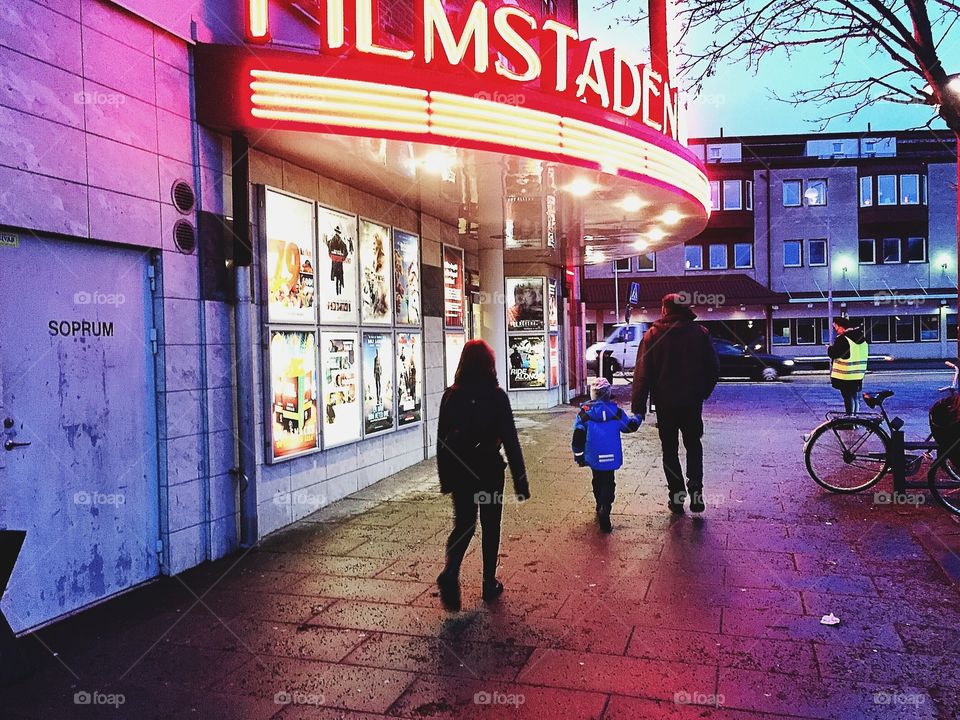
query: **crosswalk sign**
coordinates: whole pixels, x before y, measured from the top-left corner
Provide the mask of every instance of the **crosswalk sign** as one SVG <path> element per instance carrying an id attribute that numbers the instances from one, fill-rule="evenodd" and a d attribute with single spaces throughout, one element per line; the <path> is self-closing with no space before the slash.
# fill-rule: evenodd
<path id="1" fill-rule="evenodd" d="M 633 305 L 639 305 L 640 284 L 636 280 L 630 283 L 629 296 L 628 304 Z"/>

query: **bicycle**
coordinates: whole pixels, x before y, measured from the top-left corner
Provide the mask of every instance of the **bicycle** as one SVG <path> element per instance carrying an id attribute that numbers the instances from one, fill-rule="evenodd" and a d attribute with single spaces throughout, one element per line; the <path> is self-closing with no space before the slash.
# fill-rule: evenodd
<path id="1" fill-rule="evenodd" d="M 815 482 L 831 492 L 849 494 L 865 490 L 876 484 L 892 467 L 891 445 L 893 432 L 901 430 L 905 422 L 899 417 L 889 418 L 883 403 L 895 394 L 890 389 L 875 393 L 864 392 L 862 396 L 865 404 L 876 413 L 851 415 L 834 411 L 826 413 L 826 420 L 811 432 L 805 442 L 804 453 L 807 471 Z M 932 467 L 934 472 L 928 475 L 928 484 L 935 498 L 950 511 L 960 515 L 960 474 L 947 453 L 939 453 Z M 904 450 L 923 451 L 922 453 L 905 454 L 904 477 L 910 477 L 917 473 L 925 459 L 931 459 L 938 448 L 932 433 L 922 442 L 903 442 Z M 952 384 L 938 389 L 938 392 L 949 392 L 951 397 L 956 397 L 959 372 L 957 364 L 946 362 L 954 371 Z M 943 469 L 948 479 L 940 481 L 937 474 L 938 469 Z M 941 495 L 948 493 L 949 504 Z"/>

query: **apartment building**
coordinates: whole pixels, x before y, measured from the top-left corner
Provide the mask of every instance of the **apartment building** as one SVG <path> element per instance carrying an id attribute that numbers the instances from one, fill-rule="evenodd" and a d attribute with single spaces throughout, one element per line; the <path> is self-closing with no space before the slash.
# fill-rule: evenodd
<path id="1" fill-rule="evenodd" d="M 584 268 L 583 298 L 587 306 L 588 342 L 607 333 L 623 314 L 631 281 L 640 282 L 640 303 L 631 316 L 642 321 L 656 318 L 659 297 L 669 290 L 688 293 L 700 317 L 716 336 L 762 343 L 776 354 L 821 358 L 829 338 L 829 314 L 862 318 L 873 354 L 909 359 L 956 357 L 957 328 L 957 187 L 956 142 L 950 133 L 925 131 L 868 132 L 700 138 L 689 143 L 707 165 L 713 213 L 705 231 L 685 244 Z"/>

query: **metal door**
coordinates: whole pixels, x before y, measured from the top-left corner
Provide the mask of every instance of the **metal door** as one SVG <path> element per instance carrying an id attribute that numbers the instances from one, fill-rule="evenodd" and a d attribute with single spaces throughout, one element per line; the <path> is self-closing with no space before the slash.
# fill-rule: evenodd
<path id="1" fill-rule="evenodd" d="M 15 631 L 29 629 L 159 575 L 157 548 L 159 518 L 154 370 L 150 331 L 152 323 L 148 254 L 140 251 L 22 235 L 18 244 L 0 245 L 0 529 L 27 530 L 24 546 L 1 607 Z"/>

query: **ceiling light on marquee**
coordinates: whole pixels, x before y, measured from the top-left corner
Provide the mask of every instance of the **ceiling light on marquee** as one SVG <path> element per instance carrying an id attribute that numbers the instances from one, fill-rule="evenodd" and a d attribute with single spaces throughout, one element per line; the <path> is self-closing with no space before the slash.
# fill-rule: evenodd
<path id="1" fill-rule="evenodd" d="M 653 228 L 647 232 L 647 236 L 654 242 L 658 242 L 666 237 L 666 233 L 662 229 L 658 228 Z"/>
<path id="2" fill-rule="evenodd" d="M 595 191 L 598 187 L 597 185 L 587 178 L 581 176 L 576 178 L 569 183 L 564 189 L 576 197 L 586 197 Z"/>
<path id="3" fill-rule="evenodd" d="M 632 213 L 632 212 L 636 212 L 643 208 L 645 204 L 638 196 L 634 194 L 626 195 L 621 202 L 621 206 L 624 211 Z"/>
<path id="4" fill-rule="evenodd" d="M 667 225 L 675 225 L 682 219 L 683 215 L 674 209 L 669 209 L 660 216 L 660 220 Z"/>

